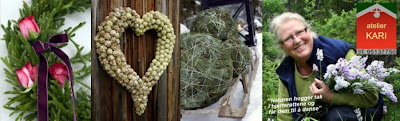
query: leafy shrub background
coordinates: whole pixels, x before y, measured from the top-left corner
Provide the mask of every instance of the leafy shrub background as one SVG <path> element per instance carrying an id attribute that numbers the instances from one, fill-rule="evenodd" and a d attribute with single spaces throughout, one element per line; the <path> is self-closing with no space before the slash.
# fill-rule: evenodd
<path id="1" fill-rule="evenodd" d="M 277 42 L 269 31 L 269 25 L 272 18 L 286 11 L 296 12 L 305 17 L 305 19 L 312 25 L 312 30 L 323 36 L 340 39 L 344 40 L 356 47 L 356 3 L 360 2 L 396 2 L 398 10 L 397 15 L 397 43 L 398 51 L 396 56 L 369 56 L 368 64 L 373 60 L 381 60 L 385 61 L 385 66 L 400 69 L 400 48 L 399 50 L 400 42 L 400 26 L 400 20 L 399 22 L 400 14 L 400 2 L 397 0 L 361 0 L 357 1 L 353 0 L 306 0 L 302 1 L 296 0 L 263 0 L 262 6 L 263 18 L 263 120 L 273 119 L 276 120 L 276 115 L 269 115 L 267 107 L 269 103 L 268 99 L 273 98 L 277 98 L 277 94 L 279 78 L 275 72 L 276 69 L 285 55 L 276 43 Z M 400 107 L 399 103 L 395 103 L 385 99 L 385 103 L 388 108 L 388 113 L 384 116 L 383 121 L 394 121 L 400 117 Z M 400 74 L 392 75 L 385 79 L 394 86 L 395 93 L 400 99 Z"/>

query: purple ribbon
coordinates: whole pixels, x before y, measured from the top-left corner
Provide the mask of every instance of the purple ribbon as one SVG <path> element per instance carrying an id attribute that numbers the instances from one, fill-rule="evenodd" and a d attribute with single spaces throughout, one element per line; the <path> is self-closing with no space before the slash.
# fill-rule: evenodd
<path id="1" fill-rule="evenodd" d="M 38 121 L 48 121 L 48 88 L 48 62 L 44 55 L 43 56 L 43 52 L 49 49 L 51 53 L 52 52 L 61 60 L 64 62 L 67 67 L 70 85 L 71 85 L 71 89 L 73 102 L 73 109 L 74 121 L 76 121 L 75 104 L 75 98 L 73 88 L 73 83 L 72 81 L 73 77 L 73 73 L 71 65 L 68 57 L 63 51 L 56 47 L 56 46 L 61 45 L 68 41 L 68 39 L 67 34 L 57 34 L 50 37 L 49 42 L 50 43 L 44 43 L 39 40 L 35 41 L 32 45 L 32 47 L 36 53 L 39 57 L 40 60 L 38 72 L 37 97 L 38 95 L 37 104 L 37 113 Z"/>

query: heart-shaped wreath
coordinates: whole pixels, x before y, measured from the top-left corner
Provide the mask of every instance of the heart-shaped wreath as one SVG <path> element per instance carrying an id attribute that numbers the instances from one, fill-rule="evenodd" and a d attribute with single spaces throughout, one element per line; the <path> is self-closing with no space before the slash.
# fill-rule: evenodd
<path id="1" fill-rule="evenodd" d="M 171 58 L 176 38 L 174 34 L 174 30 L 167 16 L 157 11 L 151 11 L 143 15 L 142 20 L 136 12 L 129 7 L 116 8 L 106 16 L 104 21 L 98 27 L 98 33 L 94 38 L 96 45 L 98 57 L 105 71 L 112 77 L 128 90 L 130 91 L 136 108 L 136 113 L 140 116 L 146 108 L 148 99 L 148 95 L 161 76 L 168 65 Z M 156 54 L 155 59 L 153 59 L 143 78 L 140 78 L 130 65 L 126 63 L 126 58 L 121 50 L 119 36 L 129 27 L 133 29 L 137 36 L 143 35 L 148 29 L 156 29 L 158 38 L 157 41 Z"/>

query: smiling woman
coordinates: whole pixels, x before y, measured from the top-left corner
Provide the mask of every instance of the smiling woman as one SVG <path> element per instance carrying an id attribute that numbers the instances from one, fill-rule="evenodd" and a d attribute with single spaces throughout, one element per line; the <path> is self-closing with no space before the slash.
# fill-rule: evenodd
<path id="1" fill-rule="evenodd" d="M 322 98 L 314 98 L 305 101 L 293 100 L 278 102 L 278 104 L 291 104 L 308 102 L 306 106 L 291 105 L 279 108 L 278 110 L 290 110 L 290 112 L 282 112 L 277 114 L 279 120 L 289 121 L 292 120 L 300 120 L 304 118 L 312 118 L 320 120 L 357 120 L 357 114 L 353 111 L 357 108 L 365 109 L 364 112 L 366 120 L 371 120 L 370 114 L 374 116 L 374 120 L 380 120 L 382 116 L 382 108 L 381 98 L 378 102 L 378 91 L 369 91 L 362 95 L 350 93 L 342 93 L 331 91 L 330 87 L 325 84 L 319 79 L 323 79 L 317 74 L 326 72 L 327 65 L 334 63 L 340 58 L 344 58 L 348 59 L 356 55 L 354 49 L 350 44 L 343 41 L 318 35 L 311 30 L 311 26 L 307 23 L 303 17 L 297 13 L 285 12 L 273 19 L 270 25 L 270 28 L 276 39 L 279 47 L 288 55 L 281 63 L 276 72 L 280 78 L 278 94 L 278 98 L 285 98 L 318 97 L 322 94 Z M 322 51 L 318 54 L 322 56 L 317 56 L 317 48 L 324 50 L 322 55 Z M 313 72 L 313 65 L 320 69 Z M 322 61 L 319 61 L 323 58 L 326 58 Z M 328 111 L 326 112 L 325 107 Z"/>
<path id="2" fill-rule="evenodd" d="M 283 43 L 284 41 L 284 44 L 280 44 L 281 49 L 292 57 L 299 62 L 299 66 L 300 66 L 304 65 L 306 61 L 309 57 L 310 56 L 313 45 L 312 37 L 311 36 L 310 32 L 303 31 L 308 29 L 307 28 L 306 26 L 299 21 L 297 20 L 286 20 L 286 21 L 282 23 L 281 27 L 277 30 L 282 34 L 278 35 L 279 41 Z M 301 36 L 297 33 L 302 33 Z"/>

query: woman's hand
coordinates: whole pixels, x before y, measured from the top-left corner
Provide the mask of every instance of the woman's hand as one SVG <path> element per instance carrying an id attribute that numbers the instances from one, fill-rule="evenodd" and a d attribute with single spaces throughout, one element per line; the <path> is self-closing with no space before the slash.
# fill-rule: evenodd
<path id="1" fill-rule="evenodd" d="M 332 99 L 333 95 L 332 91 L 330 90 L 329 86 L 325 85 L 321 80 L 317 79 L 316 78 L 312 84 L 311 83 L 310 90 L 314 97 L 314 95 L 322 95 L 322 101 L 330 103 Z"/>

